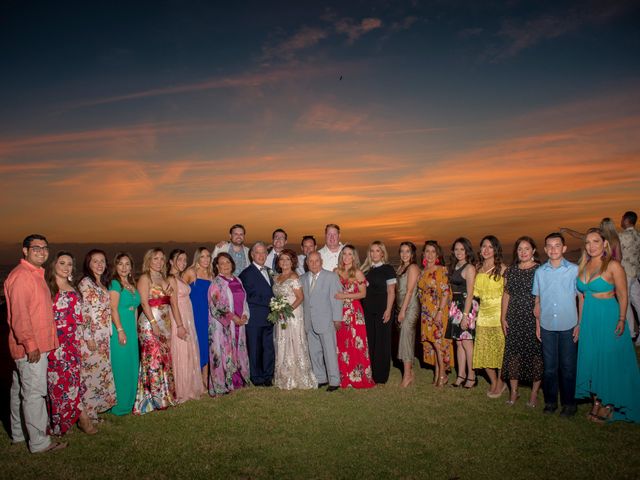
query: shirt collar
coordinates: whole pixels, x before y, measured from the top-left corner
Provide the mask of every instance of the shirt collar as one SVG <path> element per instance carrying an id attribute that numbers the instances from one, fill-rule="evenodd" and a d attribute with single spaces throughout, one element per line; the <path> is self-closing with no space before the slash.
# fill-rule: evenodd
<path id="1" fill-rule="evenodd" d="M 29 269 L 30 271 L 35 272 L 44 272 L 44 268 L 42 267 L 37 267 L 29 262 L 25 259 L 24 258 L 20 260 L 21 265 Z"/>
<path id="2" fill-rule="evenodd" d="M 557 268 L 566 268 L 569 266 L 570 262 L 563 257 L 560 264 Z M 555 268 L 551 265 L 550 260 L 547 260 L 543 266 L 544 268 L 548 269 L 552 269 Z"/>
<path id="3" fill-rule="evenodd" d="M 265 269 L 265 271 L 267 267 L 265 265 L 261 266 L 254 261 L 255 262 L 252 262 L 255 267 L 259 270 Z"/>
<path id="4" fill-rule="evenodd" d="M 380 262 L 372 263 L 371 267 L 376 268 L 382 266 L 384 264 L 381 260 Z"/>

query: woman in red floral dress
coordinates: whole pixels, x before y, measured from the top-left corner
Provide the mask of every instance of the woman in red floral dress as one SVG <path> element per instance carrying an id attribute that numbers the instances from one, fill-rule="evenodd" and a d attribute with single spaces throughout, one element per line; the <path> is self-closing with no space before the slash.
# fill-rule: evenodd
<path id="1" fill-rule="evenodd" d="M 335 295 L 337 299 L 343 300 L 343 322 L 337 334 L 338 361 L 341 379 L 341 387 L 368 388 L 375 386 L 372 375 L 363 309 L 359 300 L 366 296 L 366 281 L 363 273 L 359 268 L 359 259 L 356 249 L 351 245 L 345 245 L 339 255 L 337 272 L 343 287 L 343 292 Z"/>
<path id="2" fill-rule="evenodd" d="M 62 436 L 77 422 L 80 429 L 89 434 L 98 433 L 83 408 L 82 402 L 85 386 L 80 373 L 81 363 L 81 354 L 80 349 L 82 321 L 82 302 L 80 294 L 74 289 L 70 282 L 73 274 L 74 259 L 70 253 L 62 251 L 58 253 L 47 271 L 47 279 L 53 298 L 53 311 L 59 343 L 59 347 L 49 352 L 47 373 L 48 399 L 47 403 L 50 421 L 50 434 Z"/>

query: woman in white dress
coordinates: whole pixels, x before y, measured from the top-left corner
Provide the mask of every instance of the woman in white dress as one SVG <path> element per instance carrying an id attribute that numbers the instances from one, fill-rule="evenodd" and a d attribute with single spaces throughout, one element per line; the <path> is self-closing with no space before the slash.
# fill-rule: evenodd
<path id="1" fill-rule="evenodd" d="M 293 307 L 293 317 L 286 320 L 286 328 L 279 324 L 275 326 L 276 350 L 274 385 L 284 390 L 297 389 L 306 389 L 317 388 L 317 380 L 312 370 L 306 336 L 304 329 L 303 302 L 302 288 L 298 276 L 295 272 L 297 265 L 297 256 L 295 252 L 289 249 L 283 249 L 279 256 L 278 263 L 281 273 L 275 277 L 273 288 L 274 294 L 283 296 Z"/>

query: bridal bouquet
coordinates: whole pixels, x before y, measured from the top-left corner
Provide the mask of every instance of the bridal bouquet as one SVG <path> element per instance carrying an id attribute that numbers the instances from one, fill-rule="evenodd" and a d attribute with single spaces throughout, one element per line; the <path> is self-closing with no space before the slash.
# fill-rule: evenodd
<path id="1" fill-rule="evenodd" d="M 275 325 L 279 324 L 282 329 L 286 329 L 288 319 L 294 316 L 291 304 L 281 295 L 277 295 L 272 297 L 269 304 L 270 310 L 267 319 Z"/>

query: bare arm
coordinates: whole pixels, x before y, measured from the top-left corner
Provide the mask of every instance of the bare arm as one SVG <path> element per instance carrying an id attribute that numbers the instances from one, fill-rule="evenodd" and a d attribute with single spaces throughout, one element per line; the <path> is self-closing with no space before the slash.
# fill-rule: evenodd
<path id="1" fill-rule="evenodd" d="M 462 271 L 462 276 L 466 282 L 466 289 L 467 295 L 464 306 L 463 317 L 461 321 L 460 326 L 462 330 L 467 330 L 468 326 L 468 316 L 471 310 L 473 302 L 473 291 L 475 282 L 476 270 L 473 265 L 469 265 Z"/>
<path id="2" fill-rule="evenodd" d="M 185 283 L 190 284 L 194 282 L 196 280 L 197 276 L 194 268 L 193 267 L 189 267 L 183 272 L 182 277 L 185 282 Z"/>
<path id="3" fill-rule="evenodd" d="M 171 309 L 177 329 L 177 334 L 179 338 L 184 340 L 187 336 L 179 308 L 178 301 L 178 292 L 177 279 L 173 277 L 169 277 L 169 283 L 171 287 L 171 294 L 170 301 Z"/>
<path id="4" fill-rule="evenodd" d="M 583 240 L 586 238 L 586 234 L 564 227 L 559 228 L 560 233 L 565 233 L 573 237 L 578 239 Z"/>
<path id="5" fill-rule="evenodd" d="M 302 289 L 303 288 L 295 288 L 294 287 L 293 292 L 295 296 L 295 299 L 292 305 L 291 305 L 294 310 L 303 303 L 304 299 L 304 295 Z"/>
<path id="6" fill-rule="evenodd" d="M 353 300 L 365 298 L 366 296 L 366 280 L 363 273 L 358 269 L 355 276 L 359 286 L 359 291 L 352 293 L 338 292 L 335 296 L 336 299 L 342 300 L 349 299 Z"/>
<path id="7" fill-rule="evenodd" d="M 137 287 L 141 300 L 141 307 L 145 315 L 149 321 L 151 325 L 154 335 L 158 336 L 160 335 L 160 331 L 150 306 L 148 302 L 149 302 L 149 292 L 150 280 L 147 274 L 142 274 L 137 283 Z"/>
<path id="8" fill-rule="evenodd" d="M 621 264 L 616 261 L 612 261 L 609 265 L 609 269 L 613 272 L 613 281 L 615 288 L 615 290 L 619 305 L 619 317 L 615 332 L 619 336 L 623 334 L 626 320 L 626 316 L 628 304 L 628 294 L 627 287 L 628 287 L 626 274 Z"/>
<path id="9" fill-rule="evenodd" d="M 538 295 L 535 296 L 535 300 L 534 311 L 533 311 L 536 321 L 536 337 L 537 337 L 539 341 L 541 341 L 540 322 L 540 300 Z"/>
<path id="10" fill-rule="evenodd" d="M 120 320 L 118 308 L 120 296 L 120 292 L 113 290 L 109 291 L 110 300 L 112 315 L 112 321 L 116 328 L 118 338 L 118 342 L 122 345 L 125 345 L 127 341 L 127 338 L 123 328 Z"/>
<path id="11" fill-rule="evenodd" d="M 383 315 L 383 323 L 389 322 L 391 318 L 391 314 L 395 300 L 395 284 L 387 284 L 387 303 L 385 311 Z"/>
<path id="12" fill-rule="evenodd" d="M 418 279 L 420 273 L 418 265 L 410 265 L 407 270 L 407 291 L 403 301 L 402 305 L 398 314 L 398 322 L 402 322 L 405 318 L 407 309 L 412 296 L 416 288 Z"/>

